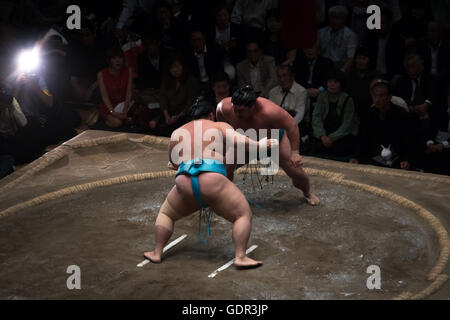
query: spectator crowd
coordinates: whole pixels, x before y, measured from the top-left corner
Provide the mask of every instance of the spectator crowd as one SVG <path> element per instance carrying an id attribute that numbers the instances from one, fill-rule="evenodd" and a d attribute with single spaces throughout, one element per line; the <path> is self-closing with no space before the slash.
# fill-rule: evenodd
<path id="1" fill-rule="evenodd" d="M 189 109 L 198 96 L 203 96 L 216 105 L 223 99 L 232 95 L 235 89 L 249 85 L 261 96 L 269 99 L 290 113 L 298 124 L 301 136 L 301 154 L 342 161 L 450 175 L 450 2 L 445 0 L 315 0 L 317 23 L 300 30 L 282 30 L 283 0 L 117 0 L 106 3 L 94 1 L 69 1 L 1 0 L 0 5 L 0 153 L 0 178 L 10 174 L 14 165 L 30 162 L 43 154 L 46 147 L 74 137 L 78 130 L 93 129 L 135 132 L 166 136 L 190 120 Z M 41 65 L 36 73 L 18 72 L 14 60 L 20 50 L 35 45 L 40 49 Z M 283 40 L 282 32 L 309 34 L 318 34 L 312 45 L 288 48 Z M 66 25 L 66 7 L 76 3 L 82 8 L 81 30 L 67 30 Z M 381 29 L 368 30 L 366 8 L 373 3 L 381 8 Z"/>

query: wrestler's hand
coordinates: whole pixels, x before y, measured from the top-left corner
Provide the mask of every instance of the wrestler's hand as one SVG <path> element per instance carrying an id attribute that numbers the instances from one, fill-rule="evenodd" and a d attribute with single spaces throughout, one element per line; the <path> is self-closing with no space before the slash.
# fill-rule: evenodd
<path id="1" fill-rule="evenodd" d="M 279 141 L 276 139 L 267 139 L 267 147 L 268 149 L 276 147 L 280 146 L 279 145 Z"/>
<path id="2" fill-rule="evenodd" d="M 299 154 L 297 152 L 293 152 L 290 159 L 291 165 L 292 165 L 297 168 L 302 166 L 302 159 L 303 157 Z"/>
<path id="3" fill-rule="evenodd" d="M 173 163 L 169 161 L 168 164 L 168 168 L 171 170 L 175 170 L 176 172 L 177 168 L 172 164 Z"/>
<path id="4" fill-rule="evenodd" d="M 258 146 L 259 148 L 263 148 L 267 147 L 267 149 L 274 148 L 272 147 L 276 147 L 280 144 L 279 143 L 277 139 L 269 139 L 266 137 L 260 140 L 259 139 Z"/>

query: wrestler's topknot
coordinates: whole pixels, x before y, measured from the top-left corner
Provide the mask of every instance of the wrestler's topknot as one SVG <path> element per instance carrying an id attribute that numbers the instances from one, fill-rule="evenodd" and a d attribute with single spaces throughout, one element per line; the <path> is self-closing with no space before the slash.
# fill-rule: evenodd
<path id="1" fill-rule="evenodd" d="M 203 96 L 199 96 L 191 107 L 189 113 L 191 117 L 195 120 L 200 119 L 207 116 L 211 113 L 214 112 L 214 105 Z"/>
<path id="2" fill-rule="evenodd" d="M 252 86 L 248 85 L 235 91 L 233 95 L 231 100 L 232 104 L 237 106 L 241 106 L 245 105 L 245 106 L 249 107 L 253 106 L 256 102 L 258 95 L 256 91 L 254 90 Z"/>

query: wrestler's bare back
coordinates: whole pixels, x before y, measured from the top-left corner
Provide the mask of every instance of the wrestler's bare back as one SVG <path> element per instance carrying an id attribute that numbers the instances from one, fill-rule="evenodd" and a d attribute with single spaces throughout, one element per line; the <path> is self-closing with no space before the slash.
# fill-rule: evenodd
<path id="1" fill-rule="evenodd" d="M 185 130 L 185 132 L 189 133 L 190 139 L 190 145 L 191 155 L 186 158 L 193 159 L 199 156 L 195 154 L 195 144 L 201 150 L 201 154 L 200 158 L 206 158 L 218 160 L 224 163 L 226 163 L 225 155 L 227 150 L 226 139 L 227 132 L 234 132 L 233 128 L 228 123 L 222 122 L 215 122 L 208 120 L 203 119 L 190 122 L 184 125 L 173 132 L 169 146 L 169 155 L 172 155 L 172 150 L 178 142 L 184 143 L 182 139 L 173 138 L 179 136 L 180 130 Z M 222 143 L 222 150 L 214 148 L 212 144 L 215 140 L 214 136 L 219 137 L 223 140 L 216 143 Z M 177 166 L 172 159 L 171 157 L 171 162 Z M 204 136 L 206 132 L 208 136 Z M 180 156 L 184 156 L 181 152 Z M 200 132 L 193 132 L 196 130 Z"/>

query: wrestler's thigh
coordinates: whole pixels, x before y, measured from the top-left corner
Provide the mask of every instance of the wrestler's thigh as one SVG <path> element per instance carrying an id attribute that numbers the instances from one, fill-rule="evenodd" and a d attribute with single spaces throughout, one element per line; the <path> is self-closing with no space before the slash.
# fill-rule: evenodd
<path id="1" fill-rule="evenodd" d="M 194 198 L 191 184 L 190 177 L 184 176 L 179 176 L 176 180 L 176 184 L 169 193 L 166 200 L 170 205 L 171 209 L 175 211 L 168 214 L 171 219 L 177 220 L 187 216 L 191 214 L 200 209 L 200 207 Z"/>
<path id="2" fill-rule="evenodd" d="M 215 190 L 207 189 L 207 184 L 203 184 L 208 191 L 202 194 L 204 199 L 213 210 L 215 213 L 229 221 L 233 222 L 240 217 L 246 215 L 251 216 L 251 209 L 245 197 L 237 186 L 226 178 L 222 176 L 215 181 L 219 188 L 215 188 Z"/>

